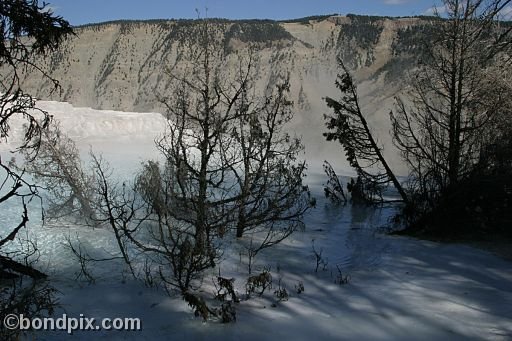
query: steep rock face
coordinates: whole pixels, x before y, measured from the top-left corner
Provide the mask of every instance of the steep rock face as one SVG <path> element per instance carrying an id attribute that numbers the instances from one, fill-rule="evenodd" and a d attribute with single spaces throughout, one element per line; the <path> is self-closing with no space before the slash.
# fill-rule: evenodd
<path id="1" fill-rule="evenodd" d="M 213 25 L 227 55 L 235 55 L 238 49 L 250 43 L 256 45 L 258 87 L 263 91 L 264 87 L 274 82 L 277 74 L 290 73 L 291 97 L 295 104 L 296 116 L 293 126 L 297 133 L 303 135 L 308 154 L 312 157 L 324 158 L 326 153 L 342 159 L 342 153 L 338 145 L 323 143 L 322 133 L 324 129 L 323 114 L 327 111 L 322 97 L 338 95 L 333 83 L 338 71 L 336 59 L 339 55 L 352 70 L 360 83 L 360 93 L 365 111 L 383 145 L 390 149 L 389 125 L 387 115 L 393 104 L 392 96 L 396 94 L 406 70 L 411 68 L 419 47 L 414 45 L 415 37 L 421 34 L 426 20 L 417 18 L 399 19 L 353 16 L 332 16 L 297 20 L 289 22 L 215 20 Z M 59 52 L 48 57 L 45 67 L 49 74 L 61 82 L 62 92 L 49 93 L 48 83 L 40 77 L 29 74 L 25 82 L 26 88 L 41 99 L 63 101 L 79 106 L 111 110 L 147 112 L 164 112 L 166 108 L 157 100 L 159 96 L 168 96 L 169 77 L 166 71 L 188 60 L 183 48 L 197 32 L 198 21 L 155 21 L 126 21 L 89 25 L 76 29 L 76 36 L 68 40 Z M 222 71 L 227 75 L 236 73 L 236 63 L 227 62 Z"/>

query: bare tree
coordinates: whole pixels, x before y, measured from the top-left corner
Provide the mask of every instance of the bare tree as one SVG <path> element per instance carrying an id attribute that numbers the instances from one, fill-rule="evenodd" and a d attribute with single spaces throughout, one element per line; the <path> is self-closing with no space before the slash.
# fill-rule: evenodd
<path id="1" fill-rule="evenodd" d="M 512 26 L 503 24 L 497 20 L 502 10 L 512 2 L 507 0 L 444 0 L 447 19 L 437 22 L 437 29 L 427 43 L 428 49 L 406 95 L 407 99 L 397 98 L 396 110 L 391 113 L 394 141 L 412 172 L 410 190 L 414 193 L 416 209 L 422 211 L 431 209 L 439 205 L 441 196 L 447 198 L 458 191 L 458 184 L 469 178 L 479 162 L 481 153 L 487 143 L 486 138 L 489 134 L 487 129 L 502 115 L 510 93 L 498 70 L 510 69 L 510 51 L 512 32 Z"/>
<path id="2" fill-rule="evenodd" d="M 267 232 L 264 242 L 265 247 L 277 243 L 293 232 L 300 223 L 300 218 L 309 205 L 307 190 L 301 183 L 306 165 L 295 161 L 302 148 L 301 141 L 282 132 L 282 126 L 291 120 L 290 103 L 286 97 L 288 86 L 286 81 L 270 91 L 269 96 L 254 96 L 253 73 L 253 54 L 249 51 L 247 57 L 238 59 L 239 71 L 234 79 L 222 77 L 219 68 L 227 57 L 221 49 L 215 47 L 217 37 L 211 25 L 204 21 L 197 43 L 201 46 L 199 55 L 192 54 L 191 70 L 179 78 L 174 72 L 175 85 L 173 97 L 162 100 L 168 109 L 169 125 L 168 133 L 158 144 L 167 161 L 168 172 L 172 177 L 171 193 L 178 206 L 171 210 L 174 218 L 195 226 L 196 247 L 212 252 L 209 257 L 214 265 L 213 239 L 222 239 L 236 223 L 236 236 L 241 237 L 246 231 L 260 229 Z"/>
<path id="3" fill-rule="evenodd" d="M 0 137 L 4 143 L 9 138 L 13 116 L 21 117 L 27 127 L 19 149 L 37 152 L 38 138 L 43 130 L 47 128 L 50 121 L 50 117 L 47 112 L 37 109 L 35 100 L 31 96 L 23 91 L 21 85 L 21 74 L 29 70 L 33 72 L 40 72 L 50 80 L 54 86 L 58 87 L 58 82 L 47 75 L 37 64 L 37 59 L 42 57 L 59 47 L 62 41 L 72 30 L 68 22 L 49 11 L 44 10 L 45 4 L 40 5 L 38 1 L 5 0 L 0 3 L 0 24 L 2 35 L 0 42 L 0 68 L 2 75 L 0 79 Z M 1 186 L 0 204 L 3 208 L 7 205 L 17 205 L 22 212 L 20 222 L 10 230 L 6 230 L 7 235 L 0 236 L 0 252 L 4 254 L 3 247 L 14 240 L 18 232 L 27 226 L 28 218 L 27 202 L 38 196 L 37 187 L 30 184 L 23 179 L 24 172 L 17 173 L 12 169 L 12 165 L 6 165 L 0 160 L 5 178 Z M 2 256 L 0 263 L 3 272 L 8 271 L 25 274 L 34 277 L 40 277 L 41 273 L 27 266 L 23 266 L 9 257 Z"/>
<path id="4" fill-rule="evenodd" d="M 291 107 L 293 103 L 287 99 L 289 86 L 287 77 L 282 77 L 275 86 L 270 85 L 263 96 L 257 97 L 250 82 L 236 104 L 238 116 L 231 132 L 235 139 L 233 154 L 238 154 L 240 162 L 231 164 L 231 169 L 238 187 L 238 194 L 236 218 L 236 237 L 240 238 L 249 234 L 250 239 L 246 245 L 249 261 L 249 272 L 251 272 L 253 260 L 257 253 L 282 241 L 295 231 L 303 226 L 302 218 L 304 214 L 315 202 L 310 195 L 308 187 L 303 185 L 306 168 L 306 163 L 298 159 L 304 148 L 300 139 L 287 133 L 285 127 L 293 118 Z"/>
<path id="5" fill-rule="evenodd" d="M 84 170 L 78 149 L 74 141 L 61 131 L 59 123 L 54 120 L 47 129 L 43 131 L 37 142 L 39 146 L 36 156 L 29 150 L 22 150 L 22 154 L 28 161 L 25 166 L 25 171 L 32 175 L 37 182 L 49 192 L 46 196 L 50 204 L 46 213 L 46 218 L 57 219 L 67 217 L 72 215 L 80 219 L 85 223 L 90 225 L 95 223 L 95 214 L 93 208 L 92 195 L 94 178 Z"/>
<path id="6" fill-rule="evenodd" d="M 184 73 L 168 70 L 173 82 L 172 95 L 161 98 L 167 109 L 169 122 L 166 135 L 158 141 L 158 147 L 166 159 L 167 172 L 171 177 L 171 201 L 174 205 L 168 212 L 177 222 L 190 231 L 190 238 L 185 238 L 191 247 L 190 251 L 201 269 L 216 265 L 218 246 L 214 244 L 221 239 L 228 230 L 233 217 L 237 195 L 233 190 L 234 184 L 228 181 L 230 165 L 238 162 L 234 156 L 221 151 L 230 149 L 234 140 L 226 132 L 238 116 L 234 105 L 245 89 L 247 75 L 243 76 L 240 82 L 231 82 L 220 74 L 220 68 L 223 57 L 219 32 L 205 19 L 197 24 L 197 39 L 192 39 L 186 51 L 191 61 Z"/>

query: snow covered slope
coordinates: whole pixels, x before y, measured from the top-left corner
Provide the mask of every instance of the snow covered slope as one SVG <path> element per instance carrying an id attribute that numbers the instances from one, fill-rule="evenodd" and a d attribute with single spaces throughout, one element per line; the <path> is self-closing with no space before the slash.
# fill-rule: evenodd
<path id="1" fill-rule="evenodd" d="M 511 264 L 485 252 L 461 245 L 445 245 L 382 234 L 378 227 L 391 212 L 335 207 L 321 199 L 318 206 L 308 218 L 306 231 L 298 233 L 257 260 L 258 268 L 271 265 L 274 287 L 260 298 L 254 297 L 237 304 L 237 323 L 224 325 L 214 322 L 204 323 L 193 315 L 186 303 L 179 298 L 169 298 L 163 293 L 143 286 L 131 280 L 122 280 L 114 268 L 99 270 L 97 283 L 91 285 L 75 283 L 54 271 L 52 281 L 62 293 L 60 298 L 63 308 L 57 316 L 65 311 L 69 316 L 83 315 L 96 318 L 137 317 L 142 319 L 142 331 L 75 332 L 73 340 L 89 340 L 92 334 L 98 340 L 335 340 L 510 340 L 512 336 L 512 281 Z M 245 292 L 243 278 L 248 277 L 245 261 L 240 262 L 236 243 L 227 250 L 224 262 L 220 265 L 223 277 L 236 277 L 235 285 L 243 298 Z M 327 266 L 315 273 L 315 261 L 312 252 L 312 240 L 327 262 Z M 279 303 L 273 294 L 279 280 L 291 295 L 288 301 Z M 214 291 L 212 281 L 220 270 L 214 269 L 205 279 L 203 295 L 211 297 Z M 68 336 L 62 332 L 36 333 L 37 338 L 43 340 L 67 340 Z M 108 248 L 108 238 L 101 237 L 103 232 L 89 242 L 89 246 L 97 249 Z M 335 283 L 338 275 L 338 268 L 351 279 L 348 284 L 340 285 Z M 301 281 L 305 290 L 300 295 L 294 290 Z M 53 230 L 54 237 L 61 232 Z"/>

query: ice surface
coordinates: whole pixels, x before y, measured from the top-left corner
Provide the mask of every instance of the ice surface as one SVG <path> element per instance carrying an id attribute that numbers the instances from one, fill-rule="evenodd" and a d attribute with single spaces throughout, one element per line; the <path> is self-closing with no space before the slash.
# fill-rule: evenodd
<path id="1" fill-rule="evenodd" d="M 79 238 L 93 256 L 101 256 L 116 252 L 112 234 L 103 228 L 93 230 L 63 223 L 41 228 L 36 209 L 32 214 L 29 233 L 37 242 L 41 250 L 40 268 L 50 274 L 50 281 L 60 292 L 59 297 L 63 308 L 56 312 L 57 317 L 64 312 L 69 316 L 106 317 L 140 317 L 143 324 L 143 331 L 124 331 L 76 332 L 71 339 L 65 332 L 39 332 L 34 335 L 38 340 L 294 340 L 504 340 L 512 339 L 512 279 L 511 264 L 488 253 L 461 245 L 449 245 L 386 235 L 383 227 L 393 212 L 388 208 L 377 209 L 333 206 L 322 197 L 321 185 L 324 180 L 321 174 L 310 173 L 307 180 L 318 200 L 317 207 L 306 216 L 306 231 L 296 233 L 280 245 L 257 256 L 256 267 L 271 266 L 275 290 L 279 278 L 290 294 L 290 301 L 277 303 L 272 290 L 261 298 L 255 297 L 237 304 L 237 322 L 233 324 L 205 323 L 195 317 L 183 300 L 166 296 L 164 292 L 149 288 L 120 274 L 120 262 L 100 263 L 93 271 L 97 278 L 95 285 L 74 281 L 79 266 L 65 246 L 67 237 Z M 143 159 L 157 157 L 152 140 L 161 132 L 165 122 L 159 114 L 141 114 L 100 111 L 47 101 L 43 106 L 60 120 L 63 126 L 76 140 L 84 153 L 91 145 L 102 152 L 122 176 L 129 176 Z M 236 277 L 236 287 L 240 293 L 244 293 L 244 279 L 248 276 L 245 258 L 240 260 L 241 241 L 234 241 L 229 245 L 220 268 L 223 277 Z M 210 279 L 218 274 L 219 268 L 207 275 L 203 288 L 205 296 L 211 296 L 213 289 Z M 315 260 L 312 244 L 328 264 L 315 272 Z M 339 269 L 351 278 L 347 285 L 335 284 Z M 4 224 L 17 215 L 14 205 L 5 213 Z M 298 295 L 293 288 L 301 281 L 306 290 Z M 349 169 L 336 169 L 343 172 Z"/>

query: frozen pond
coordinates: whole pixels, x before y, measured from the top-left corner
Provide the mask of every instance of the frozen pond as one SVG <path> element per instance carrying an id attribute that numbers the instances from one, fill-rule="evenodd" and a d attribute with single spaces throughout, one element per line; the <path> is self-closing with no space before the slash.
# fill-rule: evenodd
<path id="1" fill-rule="evenodd" d="M 346 271 L 371 269 L 379 265 L 381 257 L 397 245 L 385 235 L 389 221 L 394 211 L 391 206 L 373 207 L 333 204 L 324 197 L 322 188 L 323 174 L 315 174 L 308 177 L 313 196 L 317 199 L 317 205 L 305 215 L 305 230 L 296 232 L 276 250 L 265 250 L 263 257 L 271 261 L 277 253 L 286 255 L 286 248 L 295 247 L 299 244 L 308 249 L 313 257 L 313 249 L 324 254 L 328 265 L 325 270 L 335 271 L 337 266 Z M 51 222 L 42 227 L 40 200 L 36 200 L 29 205 L 30 218 L 29 229 L 23 232 L 23 236 L 32 238 L 36 241 L 41 253 L 40 264 L 53 274 L 67 274 L 76 272 L 78 263 L 66 246 L 68 237 L 73 241 L 80 240 L 90 253 L 100 258 L 117 253 L 114 236 L 108 227 L 97 229 L 71 224 L 67 222 Z M 2 213 L 3 228 L 8 228 L 17 222 L 21 212 L 20 207 L 11 202 L 8 206 L 4 205 Z M 111 268 L 98 272 L 112 276 Z M 310 266 L 315 268 L 315 261 L 309 260 Z"/>

